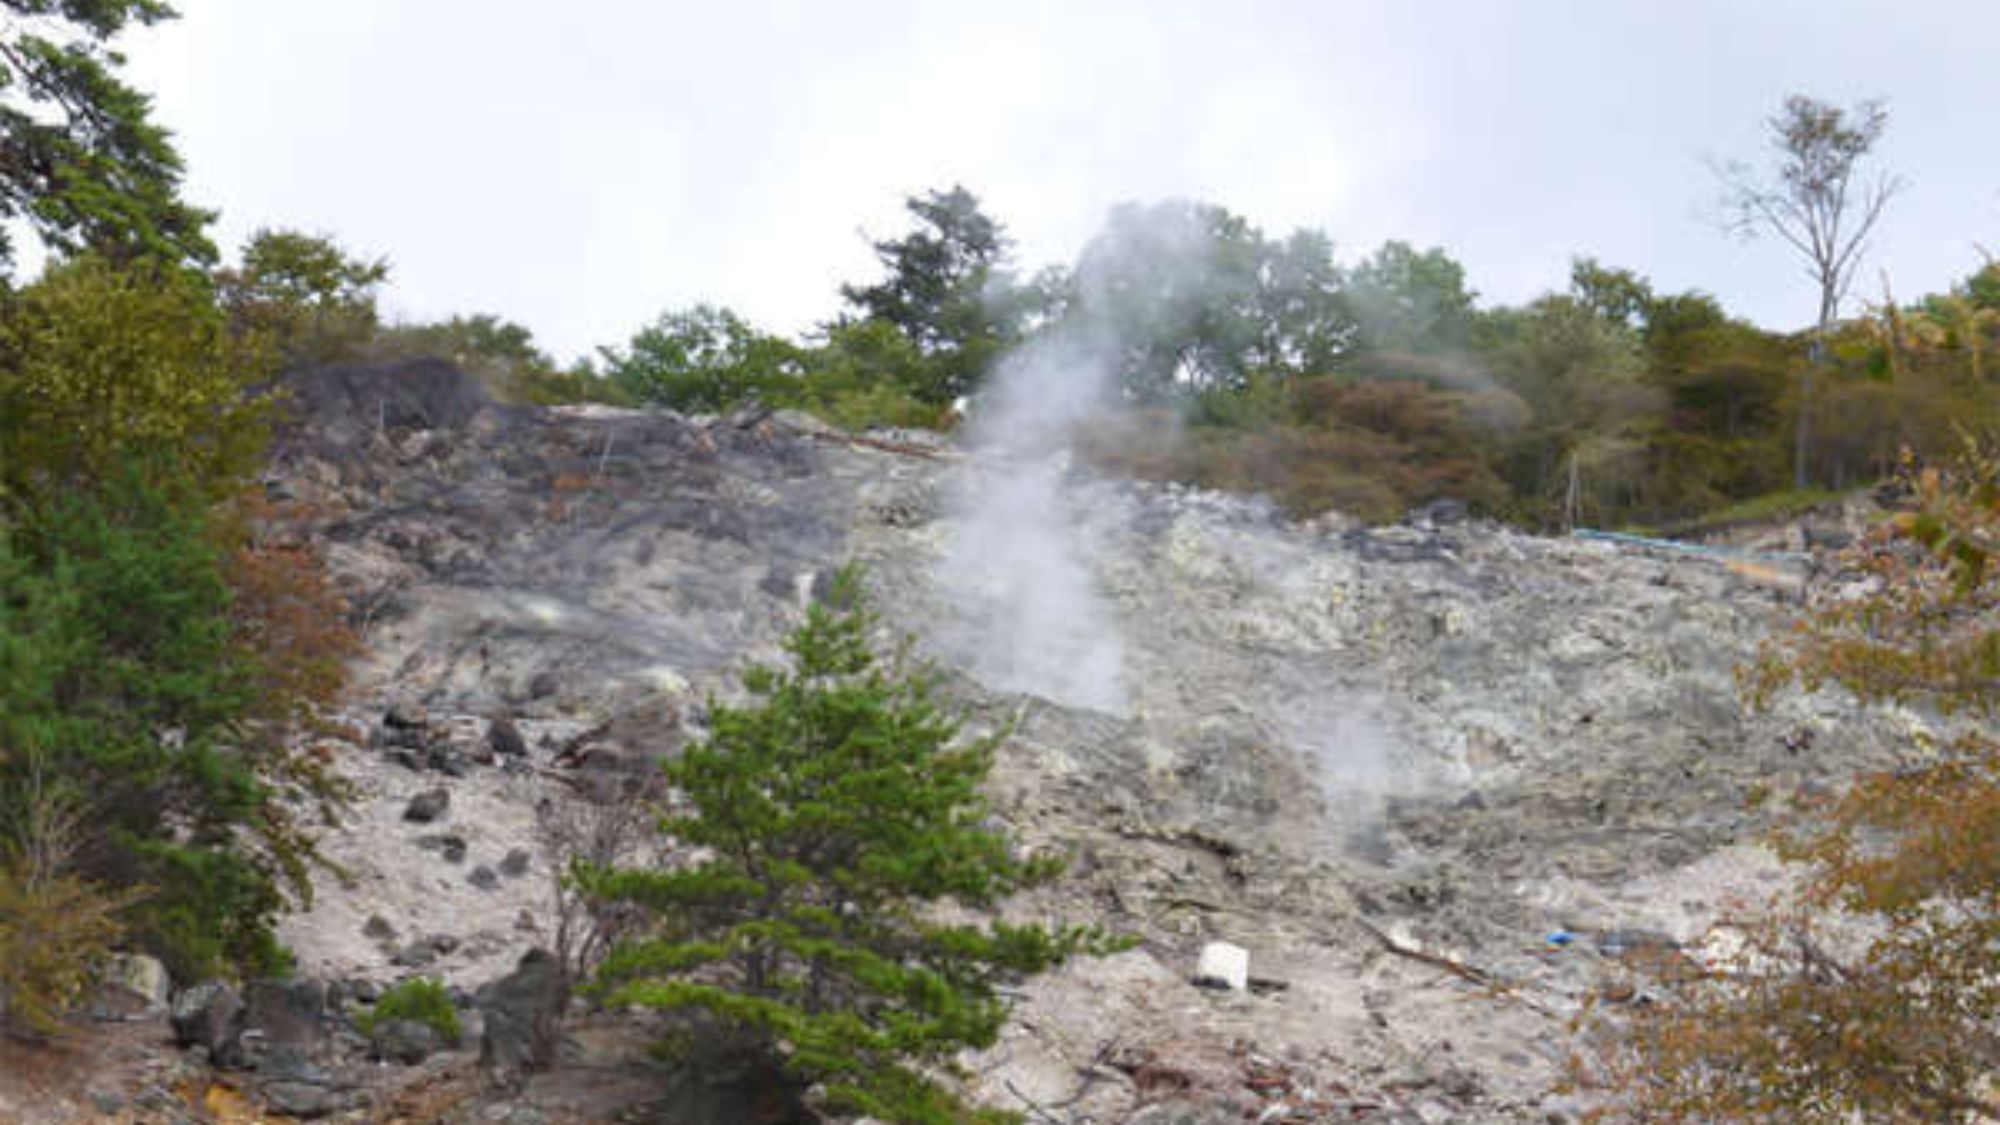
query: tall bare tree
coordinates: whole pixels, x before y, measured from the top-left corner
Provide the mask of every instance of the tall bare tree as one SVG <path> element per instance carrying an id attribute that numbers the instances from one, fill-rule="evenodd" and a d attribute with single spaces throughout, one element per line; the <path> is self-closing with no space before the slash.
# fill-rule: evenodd
<path id="1" fill-rule="evenodd" d="M 1794 454 L 1794 486 L 1804 488 L 1808 482 L 1814 372 L 1824 363 L 1827 336 L 1866 249 L 1867 240 L 1891 198 L 1905 185 L 1901 179 L 1885 172 L 1864 173 L 1859 166 L 1884 134 L 1888 113 L 1880 100 L 1865 101 L 1847 109 L 1800 94 L 1788 96 L 1780 112 L 1765 122 L 1775 165 L 1762 171 L 1737 160 L 1713 166 L 1723 185 L 1730 228 L 1747 237 L 1768 231 L 1800 254 L 1819 291 L 1818 312 L 1808 360 L 1801 374 Z"/>

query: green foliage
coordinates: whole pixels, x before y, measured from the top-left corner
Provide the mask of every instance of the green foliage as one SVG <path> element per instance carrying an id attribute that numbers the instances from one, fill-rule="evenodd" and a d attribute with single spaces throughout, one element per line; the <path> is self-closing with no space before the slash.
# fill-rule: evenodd
<path id="1" fill-rule="evenodd" d="M 98 486 L 124 471 L 131 457 L 169 457 L 178 480 L 212 501 L 234 492 L 262 452 L 266 438 L 267 404 L 250 393 L 266 370 L 262 352 L 233 339 L 202 280 L 182 271 L 116 267 L 103 258 L 86 256 L 54 267 L 19 294 L 0 321 L 0 493 L 28 502 Z"/>
<path id="2" fill-rule="evenodd" d="M 667 313 L 635 335 L 625 349 L 601 348 L 607 380 L 633 401 L 688 412 L 723 412 L 751 399 L 786 402 L 797 395 L 801 369 L 799 349 L 784 340 L 761 333 L 734 312 L 709 305 L 698 305 L 685 310 Z"/>
<path id="3" fill-rule="evenodd" d="M 585 363 L 564 370 L 535 344 L 530 329 L 486 313 L 429 323 L 400 325 L 377 330 L 367 352 L 372 356 L 416 357 L 421 356 L 444 358 L 479 379 L 488 391 L 503 401 L 541 405 L 599 402 L 623 406 L 635 405 L 631 396 L 619 386 L 601 377 Z"/>
<path id="4" fill-rule="evenodd" d="M 129 24 L 150 25 L 173 16 L 171 8 L 158 0 L 0 0 L 0 222 L 19 222 L 60 253 L 94 250 L 121 260 L 147 258 L 170 264 L 210 262 L 215 254 L 203 231 L 212 216 L 179 200 L 183 166 L 166 133 L 150 118 L 150 99 L 124 83 L 116 71 L 123 61 L 110 44 Z M 4 229 L 0 231 L 0 278 L 4 278 L 13 258 Z"/>
<path id="5" fill-rule="evenodd" d="M 834 325 L 819 348 L 806 348 L 760 332 L 730 310 L 698 306 L 666 315 L 634 336 L 627 349 L 601 349 L 607 372 L 600 381 L 592 371 L 581 376 L 586 382 L 610 389 L 612 401 L 659 405 L 679 410 L 720 413 L 755 400 L 771 407 L 803 409 L 841 428 L 902 427 L 941 428 L 950 421 L 949 405 L 939 405 L 930 393 L 937 368 L 905 331 L 886 320 L 872 319 Z"/>
<path id="6" fill-rule="evenodd" d="M 133 935 L 186 979 L 212 972 L 225 962 L 263 972 L 279 966 L 270 930 L 282 902 L 275 880 L 295 859 L 301 843 L 286 818 L 270 805 L 265 779 L 289 776 L 282 741 L 258 739 L 248 726 L 276 702 L 263 698 L 265 659 L 238 642 L 220 547 L 205 507 L 183 487 L 157 485 L 134 471 L 93 494 L 68 497 L 20 514 L 0 532 L 0 748 L 0 819 L 25 816 L 42 770 L 89 799 L 93 834 L 74 859 L 79 875 L 106 886 L 153 888 L 132 916 Z"/>
<path id="7" fill-rule="evenodd" d="M 375 290 L 389 278 L 388 260 L 354 258 L 326 236 L 269 228 L 256 231 L 243 250 L 239 267 L 218 273 L 218 291 L 235 332 L 269 342 L 287 367 L 354 357 L 370 342 L 379 326 Z"/>
<path id="8" fill-rule="evenodd" d="M 1725 530 L 1738 525 L 1768 523 L 1794 518 L 1841 500 L 1843 494 L 1821 489 L 1810 489 L 1803 492 L 1784 489 L 1712 509 L 1697 518 L 1681 522 L 1663 530 L 1668 534 L 1685 536 Z"/>
<path id="9" fill-rule="evenodd" d="M 794 398 L 776 400 L 773 405 L 796 405 L 837 426 L 857 431 L 875 427 L 944 429 L 950 422 L 950 406 L 938 404 L 921 391 L 930 378 L 931 365 L 905 333 L 885 321 L 871 319 L 832 327 L 822 346 L 803 354 L 806 375 Z"/>
<path id="10" fill-rule="evenodd" d="M 1959 287 L 1965 297 L 1977 309 L 1983 311 L 2000 311 L 2000 261 L 1989 260 L 1983 267 L 1972 275 Z"/>
<path id="11" fill-rule="evenodd" d="M 399 983 L 386 991 L 373 1007 L 355 1017 L 356 1026 L 365 1035 L 373 1035 L 377 1028 L 394 1021 L 405 1020 L 425 1024 L 435 1031 L 442 1043 L 455 1044 L 460 1040 L 461 1029 L 458 1013 L 444 985 L 438 981 L 422 978 L 412 978 Z"/>
<path id="12" fill-rule="evenodd" d="M 1605 266 L 1593 258 L 1584 257 L 1572 260 L 1570 295 L 1594 316 L 1608 323 L 1635 330 L 1644 330 L 1651 322 L 1658 302 L 1650 283 L 1633 271 Z"/>
<path id="13" fill-rule="evenodd" d="M 1076 296 L 1069 315 L 1108 333 L 1119 349 L 1117 378 L 1128 397 L 1147 403 L 1171 402 L 1186 393 L 1238 387 L 1249 367 L 1251 354 L 1266 338 L 1259 314 L 1260 270 L 1268 249 L 1260 233 L 1242 218 L 1214 205 L 1172 201 L 1148 206 L 1124 204 L 1111 210 L 1103 230 L 1085 248 L 1076 266 Z"/>
<path id="14" fill-rule="evenodd" d="M 961 740 L 956 722 L 939 709 L 927 679 L 896 661 L 885 665 L 870 646 L 874 619 L 861 607 L 857 576 L 850 570 L 838 581 L 832 604 L 816 604 L 786 644 L 790 667 L 753 667 L 743 679 L 755 705 L 714 707 L 712 736 L 665 767 L 691 811 L 669 817 L 661 827 L 695 857 L 669 868 L 585 872 L 592 893 L 638 905 L 652 914 L 652 933 L 615 950 L 600 975 L 611 1002 L 702 1013 L 721 1034 L 806 1083 L 823 1083 L 837 1108 L 896 1121 L 956 1122 L 967 1113 L 924 1075 L 961 1049 L 992 1044 L 1007 1011 L 999 986 L 1107 942 L 1083 929 L 956 921 L 939 903 L 978 910 L 1057 874 L 1059 863 L 1016 859 L 1003 832 L 991 826 L 978 788 L 991 766 L 994 739 Z"/>
<path id="15" fill-rule="evenodd" d="M 1510 315 L 1489 318 L 1482 353 L 1497 381 L 1526 405 L 1529 421 L 1507 439 L 1508 478 L 1535 523 L 1574 526 L 1627 506 L 1647 467 L 1641 457 L 1643 436 L 1659 410 L 1656 394 L 1643 382 L 1644 364 L 1637 334 L 1623 322 L 1606 317 L 1581 300 L 1567 296 L 1547 296 Z"/>
<path id="16" fill-rule="evenodd" d="M 1007 270 L 1008 241 L 1000 224 L 984 213 L 976 196 L 961 186 L 907 198 L 905 207 L 917 222 L 916 229 L 899 238 L 876 242 L 873 248 L 887 276 L 872 286 L 841 286 L 842 297 L 866 319 L 893 326 L 912 344 L 920 360 L 899 382 L 907 393 L 933 407 L 949 407 L 955 400 L 976 390 L 999 355 L 1020 338 L 1021 321 L 1032 303 Z"/>
<path id="17" fill-rule="evenodd" d="M 1511 493 L 1478 451 L 1493 440 L 1480 416 L 1489 408 L 1480 396 L 1438 389 L 1409 379 L 1349 380 L 1332 375 L 1279 382 L 1260 377 L 1242 392 L 1204 394 L 1196 400 L 1195 424 L 1183 426 L 1170 409 L 1137 410 L 1094 428 L 1083 440 L 1083 455 L 1098 466 L 1145 479 L 1195 482 L 1205 486 L 1264 495 L 1293 516 L 1308 517 L 1332 510 L 1369 520 L 1395 520 L 1414 507 L 1441 499 L 1459 500 L 1476 514 L 1511 515 Z"/>
<path id="18" fill-rule="evenodd" d="M 1465 350 L 1472 332 L 1475 293 L 1466 287 L 1464 268 L 1439 248 L 1418 251 L 1405 242 L 1391 240 L 1345 273 L 1342 300 L 1358 329 L 1358 343 L 1363 349 L 1431 354 Z"/>
<path id="19" fill-rule="evenodd" d="M 264 350 L 232 333 L 205 280 L 192 272 L 85 255 L 57 265 L 11 300 L 0 317 L 0 808 L 0 822 L 28 818 L 49 786 L 87 797 L 91 831 L 56 874 L 21 883 L 23 895 L 57 894 L 83 908 L 99 898 L 118 901 L 131 936 L 187 977 L 229 966 L 265 974 L 285 967 L 271 927 L 283 903 L 280 881 L 304 896 L 311 846 L 302 829 L 271 800 L 274 785 L 326 800 L 334 787 L 284 736 L 294 722 L 338 688 L 347 636 L 314 557 L 264 541 L 272 513 L 241 498 L 267 438 L 268 401 L 254 389 L 268 372 Z"/>

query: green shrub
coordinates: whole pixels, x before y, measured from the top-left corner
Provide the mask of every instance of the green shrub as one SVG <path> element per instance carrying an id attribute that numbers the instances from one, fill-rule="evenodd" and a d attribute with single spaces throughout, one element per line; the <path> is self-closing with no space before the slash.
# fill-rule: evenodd
<path id="1" fill-rule="evenodd" d="M 445 987 L 439 981 L 413 977 L 390 988 L 371 1009 L 358 1015 L 355 1020 L 357 1028 L 365 1035 L 373 1035 L 378 1028 L 395 1021 L 413 1021 L 429 1026 L 445 1044 L 457 1044 L 462 1032 L 456 1009 Z"/>
<path id="2" fill-rule="evenodd" d="M 37 1036 L 54 1033 L 63 1015 L 76 1006 L 121 933 L 116 914 L 124 900 L 90 883 L 67 876 L 37 879 L 17 864 L 0 865 L 0 1029 Z"/>
<path id="3" fill-rule="evenodd" d="M 15 762 L 18 777 L 11 815 L 0 829 L 0 1031 L 38 1037 L 56 1032 L 61 1020 L 80 1001 L 123 932 L 118 913 L 138 897 L 134 890 L 111 891 L 73 875 L 74 860 L 91 833 L 86 802 L 30 754 L 26 762 Z"/>

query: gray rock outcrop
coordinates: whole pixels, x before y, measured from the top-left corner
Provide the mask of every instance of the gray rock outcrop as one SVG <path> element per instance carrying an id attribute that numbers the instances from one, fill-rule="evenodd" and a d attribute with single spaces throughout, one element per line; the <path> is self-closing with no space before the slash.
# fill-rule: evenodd
<path id="1" fill-rule="evenodd" d="M 480 988 L 474 999 L 482 1020 L 479 1066 L 482 1072 L 501 1085 L 515 1084 L 530 1072 L 545 1069 L 556 1061 L 560 1046 L 561 1018 L 569 993 L 563 970 L 552 953 L 536 947 L 523 955 L 513 972 Z"/>
<path id="2" fill-rule="evenodd" d="M 535 839 L 539 803 L 657 797 L 658 761 L 705 733 L 705 699 L 741 700 L 740 668 L 781 657 L 778 642 L 841 563 L 862 561 L 888 639 L 904 632 L 942 669 L 944 697 L 976 733 L 1007 730 L 989 789 L 995 821 L 1027 847 L 1073 856 L 1068 877 L 1020 906 L 1139 936 L 1141 948 L 1032 982 L 975 1090 L 996 1105 L 1062 1102 L 1105 1045 L 1145 1038 L 1185 1081 L 1262 1112 L 1274 1103 L 1241 1084 L 1245 1060 L 1187 1045 L 1254 1040 L 1297 1070 L 1297 1089 L 1352 1088 L 1350 1103 L 1478 1120 L 1543 1120 L 1564 1063 L 1561 1039 L 1607 955 L 1590 941 L 1551 947 L 1549 933 L 1698 935 L 1729 895 L 1767 893 L 1774 877 L 1750 842 L 1770 815 L 1745 797 L 1799 793 L 1899 759 L 1923 719 L 1818 693 L 1745 707 L 1734 674 L 1797 609 L 1804 568 L 1767 573 L 1617 544 L 1529 537 L 1439 505 L 1401 526 L 1366 528 L 1335 518 L 1294 523 L 1258 501 L 1063 472 L 1055 495 L 1104 618 L 1120 637 L 1116 703 L 1094 708 L 1004 689 L 1061 676 L 1000 676 L 986 645 L 1007 607 L 975 582 L 941 581 L 963 523 L 956 500 L 986 468 L 900 434 L 861 444 L 785 413 L 731 423 L 656 411 L 503 409 L 434 370 L 399 400 L 374 372 L 324 372 L 296 398 L 305 422 L 283 440 L 282 486 L 329 514 L 318 528 L 339 586 L 368 626 L 349 768 L 370 795 L 328 850 L 363 878 L 287 924 L 286 938 L 313 964 L 393 980 L 394 943 L 361 936 L 374 912 L 408 935 L 453 917 L 464 944 L 425 963 L 458 985 L 492 978 L 538 937 L 521 914 L 547 922 L 546 879 L 471 880 L 438 859 L 491 861 Z M 551 966 L 527 960 L 483 991 L 483 1059 L 511 1074 L 553 1058 Z M 1246 991 L 1198 991 L 1186 972 L 1206 943 L 1235 936 L 1256 948 L 1263 980 Z M 412 839 L 399 826 L 411 768 L 448 794 L 452 835 Z M 1393 949 L 1475 964 L 1534 1004 L 1498 1004 Z M 1072 1110 L 1113 1122 L 1145 1108 L 1138 1081 L 1098 1084 Z M 1465 1078 L 1392 1088 L 1385 1075 L 1427 1073 L 1443 1042 Z M 391 745 L 377 720 L 394 702 L 409 722 Z M 530 871 L 562 871 L 559 858 L 536 851 Z M 1005 660 L 1057 659 L 1026 645 Z M 1212 1103 L 1191 1095 L 1165 1119 Z"/>
<path id="3" fill-rule="evenodd" d="M 181 1046 L 200 1046 L 212 1058 L 219 1059 L 232 1048 L 244 1025 L 245 1007 L 241 996 L 226 984 L 212 981 L 194 985 L 182 991 L 172 1002 L 170 1021 L 176 1040 Z"/>

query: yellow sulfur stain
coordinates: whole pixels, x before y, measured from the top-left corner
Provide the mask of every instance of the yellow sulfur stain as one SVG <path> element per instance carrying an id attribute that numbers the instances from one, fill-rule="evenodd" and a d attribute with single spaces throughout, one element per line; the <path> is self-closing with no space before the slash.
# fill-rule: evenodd
<path id="1" fill-rule="evenodd" d="M 287 1119 L 265 1115 L 238 1090 L 230 1086 L 218 1083 L 210 1085 L 203 1094 L 201 1100 L 202 1108 L 213 1118 L 217 1125 L 274 1125 Z"/>

